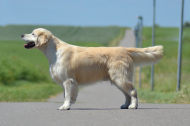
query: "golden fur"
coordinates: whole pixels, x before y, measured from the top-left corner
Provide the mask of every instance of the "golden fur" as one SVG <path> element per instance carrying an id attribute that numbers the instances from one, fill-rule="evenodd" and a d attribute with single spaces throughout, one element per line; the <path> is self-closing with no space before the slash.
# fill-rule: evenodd
<path id="1" fill-rule="evenodd" d="M 114 84 L 122 91 L 126 98 L 125 104 L 120 107 L 123 109 L 134 109 L 138 107 L 137 91 L 135 89 L 132 84 L 133 70 L 134 66 L 146 65 L 156 63 L 162 58 L 163 54 L 163 46 L 158 46 L 146 48 L 136 48 L 114 47 L 83 47 L 71 45 L 64 42 L 53 36 L 51 32 L 45 29 L 40 28 L 35 30 L 30 34 L 26 34 L 22 35 L 22 39 L 27 42 L 30 42 L 30 44 L 25 44 L 25 48 L 37 48 L 44 53 L 47 58 L 49 62 L 50 67 L 50 72 L 52 79 L 64 88 L 64 94 L 65 98 L 64 103 L 59 109 L 64 110 L 70 110 L 71 104 L 75 102 L 78 92 L 78 86 L 93 83 L 98 81 L 102 81 L 107 80 Z"/>

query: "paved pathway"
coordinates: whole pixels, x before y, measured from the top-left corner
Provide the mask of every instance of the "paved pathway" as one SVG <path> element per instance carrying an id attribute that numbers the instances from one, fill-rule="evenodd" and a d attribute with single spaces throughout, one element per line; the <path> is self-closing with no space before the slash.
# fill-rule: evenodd
<path id="1" fill-rule="evenodd" d="M 124 96 L 116 87 L 112 85 L 108 82 L 104 82 L 82 88 L 79 92 L 79 94 L 76 104 L 72 105 L 71 110 L 67 111 L 61 111 L 57 110 L 62 104 L 63 100 L 63 96 L 62 94 L 55 98 L 50 99 L 46 102 L 28 103 L 30 102 L 22 103 L 0 103 L 0 126 L 55 126 L 61 125 L 66 126 L 71 126 L 75 125 L 80 126 L 125 126 L 129 125 L 136 126 L 161 126 L 159 125 L 166 126 L 164 125 L 181 126 L 190 125 L 190 105 L 161 104 L 150 104 L 140 103 L 138 110 L 124 110 L 119 109 L 124 102 Z M 134 46 L 134 38 L 131 30 L 127 30 L 124 38 L 121 42 L 119 46 L 131 47 Z"/>
<path id="2" fill-rule="evenodd" d="M 68 111 L 60 111 L 55 109 L 62 103 L 41 102 L 33 103 L 0 103 L 0 126 L 76 126 L 134 126 L 190 126 L 190 105 L 168 104 L 142 104 L 144 103 L 139 104 L 139 108 L 136 110 L 127 110 L 129 109 L 124 110 L 119 109 L 117 105 L 110 105 L 105 106 L 98 104 L 92 105 L 90 100 L 88 104 L 84 103 L 78 103 L 74 106 Z M 116 100 L 118 99 L 113 99 Z"/>

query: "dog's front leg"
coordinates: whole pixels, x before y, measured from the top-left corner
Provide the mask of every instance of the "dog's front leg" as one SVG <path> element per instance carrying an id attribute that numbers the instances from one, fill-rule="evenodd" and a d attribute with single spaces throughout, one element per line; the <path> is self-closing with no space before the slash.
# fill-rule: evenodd
<path id="1" fill-rule="evenodd" d="M 64 90 L 64 96 L 65 94 L 64 104 L 58 109 L 61 110 L 69 110 L 71 106 L 71 104 L 74 104 L 76 100 L 78 93 L 78 84 L 74 79 L 70 78 L 66 80 L 66 82 L 65 80 L 63 84 Z"/>

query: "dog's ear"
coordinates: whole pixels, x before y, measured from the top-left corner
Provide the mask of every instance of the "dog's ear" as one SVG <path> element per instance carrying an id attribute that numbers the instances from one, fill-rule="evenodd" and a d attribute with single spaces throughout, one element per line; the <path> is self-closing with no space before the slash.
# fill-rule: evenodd
<path id="1" fill-rule="evenodd" d="M 49 33 L 45 33 L 43 32 L 40 34 L 39 35 L 37 39 L 37 45 L 40 46 L 41 46 L 49 41 L 52 37 L 53 36 Z"/>

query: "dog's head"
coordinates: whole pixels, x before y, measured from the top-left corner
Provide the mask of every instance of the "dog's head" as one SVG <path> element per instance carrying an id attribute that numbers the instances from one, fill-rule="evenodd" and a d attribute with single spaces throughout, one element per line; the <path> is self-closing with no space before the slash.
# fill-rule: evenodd
<path id="1" fill-rule="evenodd" d="M 27 49 L 36 48 L 38 48 L 42 46 L 48 42 L 48 41 L 52 39 L 52 34 L 51 32 L 47 30 L 42 28 L 37 28 L 39 29 L 35 29 L 31 34 L 25 34 L 21 35 L 22 39 L 26 42 L 29 42 L 25 44 L 24 43 L 24 47 Z"/>

